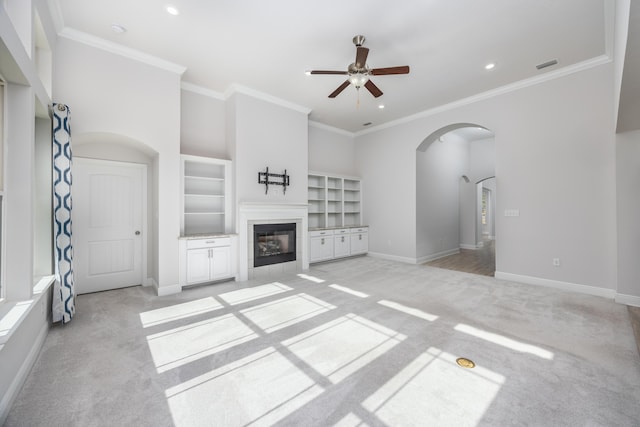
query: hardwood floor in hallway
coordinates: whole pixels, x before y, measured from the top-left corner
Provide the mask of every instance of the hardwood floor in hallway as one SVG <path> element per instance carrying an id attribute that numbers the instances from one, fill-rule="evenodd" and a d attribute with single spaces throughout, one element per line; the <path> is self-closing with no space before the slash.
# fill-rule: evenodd
<path id="1" fill-rule="evenodd" d="M 488 240 L 484 242 L 483 247 L 475 250 L 467 249 L 460 249 L 460 253 L 438 259 L 425 263 L 425 265 L 446 269 L 494 277 L 495 269 L 495 240 Z"/>

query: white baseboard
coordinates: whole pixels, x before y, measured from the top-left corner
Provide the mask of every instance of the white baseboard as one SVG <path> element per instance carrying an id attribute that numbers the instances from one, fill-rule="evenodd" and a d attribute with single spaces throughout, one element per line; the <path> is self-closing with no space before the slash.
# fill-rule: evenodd
<path id="1" fill-rule="evenodd" d="M 411 264 L 417 264 L 417 260 L 415 258 L 403 257 L 392 255 L 380 253 L 372 252 L 368 252 L 367 255 L 375 258 L 384 259 L 388 260 L 401 262 Z"/>
<path id="2" fill-rule="evenodd" d="M 26 358 L 22 364 L 17 374 L 0 402 L 0 425 L 4 425 L 10 409 L 28 376 L 38 356 L 47 336 L 50 326 L 48 322 L 45 322 L 33 343 L 33 344 Z"/>
<path id="3" fill-rule="evenodd" d="M 448 256 L 460 253 L 459 248 L 454 248 L 456 249 L 452 249 L 433 254 L 418 258 L 417 261 L 418 264 L 422 264 L 428 262 Z"/>
<path id="4" fill-rule="evenodd" d="M 465 244 L 461 244 L 459 245 L 460 249 L 476 250 L 479 249 L 476 245 Z"/>
<path id="5" fill-rule="evenodd" d="M 153 286 L 155 289 L 158 296 L 164 296 L 179 293 L 182 291 L 182 286 L 179 284 L 163 286 L 159 286 L 154 280 L 153 282 Z"/>
<path id="6" fill-rule="evenodd" d="M 591 286 L 541 278 L 514 274 L 496 271 L 495 274 L 495 278 L 503 280 L 517 282 L 527 284 L 543 286 L 561 290 L 587 294 L 612 299 L 616 298 L 616 292 L 612 289 L 602 288 Z"/>
<path id="7" fill-rule="evenodd" d="M 640 296 L 629 295 L 625 294 L 621 294 L 617 293 L 615 297 L 615 302 L 629 306 L 640 307 Z"/>

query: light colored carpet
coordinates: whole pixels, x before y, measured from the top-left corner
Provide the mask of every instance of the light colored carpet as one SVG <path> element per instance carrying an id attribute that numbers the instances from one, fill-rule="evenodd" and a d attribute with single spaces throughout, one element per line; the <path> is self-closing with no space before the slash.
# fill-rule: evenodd
<path id="1" fill-rule="evenodd" d="M 76 318 L 68 325 L 53 327 L 38 359 L 7 419 L 6 426 L 245 426 L 252 425 L 315 426 L 495 426 L 518 425 L 549 426 L 637 426 L 640 422 L 640 364 L 626 306 L 601 298 L 512 283 L 476 275 L 364 257 L 313 266 L 306 275 L 288 275 L 269 281 L 232 282 L 192 289 L 174 296 L 156 297 L 151 289 L 139 287 L 79 296 Z M 460 368 L 454 361 L 463 355 L 478 365 L 473 369 Z"/>

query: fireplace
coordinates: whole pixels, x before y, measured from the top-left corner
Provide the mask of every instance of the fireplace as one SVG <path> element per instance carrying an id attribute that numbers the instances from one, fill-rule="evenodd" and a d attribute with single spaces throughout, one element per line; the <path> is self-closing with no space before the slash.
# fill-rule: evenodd
<path id="1" fill-rule="evenodd" d="M 253 229 L 254 237 L 253 241 L 254 251 L 254 262 L 253 266 L 257 267 L 287 262 L 296 260 L 296 223 L 285 223 L 281 224 L 255 224 Z"/>

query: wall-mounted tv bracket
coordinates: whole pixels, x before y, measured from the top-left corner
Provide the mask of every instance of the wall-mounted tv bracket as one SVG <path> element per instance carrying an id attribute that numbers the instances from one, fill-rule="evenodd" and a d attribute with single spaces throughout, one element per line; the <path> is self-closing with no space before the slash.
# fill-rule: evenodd
<path id="1" fill-rule="evenodd" d="M 265 172 L 258 172 L 258 184 L 265 184 L 265 194 L 269 193 L 268 192 L 268 188 L 269 184 L 275 185 L 279 185 L 283 186 L 283 194 L 287 193 L 286 192 L 286 187 L 290 185 L 289 182 L 289 175 L 287 173 L 286 168 L 282 174 L 278 174 L 270 173 L 267 166 Z"/>

